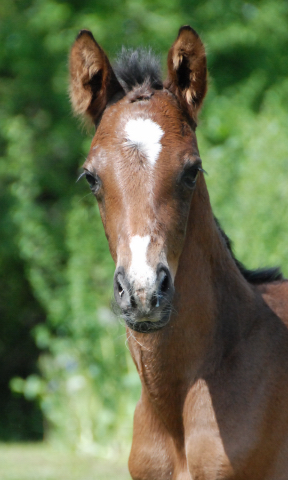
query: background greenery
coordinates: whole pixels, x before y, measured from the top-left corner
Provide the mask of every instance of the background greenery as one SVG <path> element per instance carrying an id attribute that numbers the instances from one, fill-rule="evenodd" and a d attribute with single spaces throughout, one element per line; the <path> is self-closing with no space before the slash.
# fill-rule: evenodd
<path id="1" fill-rule="evenodd" d="M 190 24 L 199 32 L 207 47 L 210 76 L 210 87 L 198 128 L 198 139 L 214 210 L 234 244 L 237 257 L 250 267 L 280 264 L 287 276 L 288 230 L 288 148 L 287 131 L 288 107 L 288 0 L 255 0 L 248 3 L 238 0 L 73 0 L 66 2 L 55 0 L 1 0 L 0 9 L 0 199 L 1 203 L 0 228 L 0 363 L 0 440 L 47 439 L 68 444 L 78 450 L 102 455 L 126 443 L 131 434 L 133 410 L 139 394 L 139 381 L 125 343 L 125 328 L 110 314 L 113 268 L 97 207 L 84 182 L 75 183 L 79 169 L 88 151 L 93 132 L 86 133 L 72 116 L 67 93 L 67 55 L 79 28 L 89 28 L 112 59 L 122 44 L 129 46 L 149 45 L 162 56 L 164 71 L 167 52 L 182 24 Z"/>
<path id="2" fill-rule="evenodd" d="M 106 459 L 100 459 L 90 455 L 76 454 L 68 449 L 56 449 L 44 442 L 40 443 L 0 444 L 0 470 L 1 480 L 107 480 L 127 480 L 132 478 L 128 475 L 127 461 L 125 456 Z"/>

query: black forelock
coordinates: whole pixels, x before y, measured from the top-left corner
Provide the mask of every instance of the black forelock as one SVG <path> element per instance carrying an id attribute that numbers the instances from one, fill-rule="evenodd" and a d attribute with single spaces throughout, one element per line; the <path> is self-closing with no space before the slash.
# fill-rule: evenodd
<path id="1" fill-rule="evenodd" d="M 144 83 L 149 84 L 150 88 L 159 89 L 163 88 L 163 84 L 161 78 L 161 67 L 159 58 L 149 49 L 139 48 L 135 50 L 122 47 L 121 53 L 119 53 L 113 66 L 116 75 L 118 80 L 125 91 L 127 93 L 135 87 L 143 85 Z"/>

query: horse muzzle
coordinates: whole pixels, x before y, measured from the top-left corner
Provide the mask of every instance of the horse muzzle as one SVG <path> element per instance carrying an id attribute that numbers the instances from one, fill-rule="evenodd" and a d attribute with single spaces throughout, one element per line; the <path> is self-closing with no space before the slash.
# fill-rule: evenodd
<path id="1" fill-rule="evenodd" d="M 116 269 L 114 276 L 114 294 L 117 306 L 120 308 L 121 314 L 128 326 L 134 330 L 145 333 L 163 328 L 169 321 L 172 308 L 172 302 L 174 294 L 174 288 L 172 278 L 169 270 L 164 264 L 159 263 L 156 270 L 155 277 L 151 283 L 142 279 L 140 283 L 136 278 L 130 278 L 122 265 Z"/>

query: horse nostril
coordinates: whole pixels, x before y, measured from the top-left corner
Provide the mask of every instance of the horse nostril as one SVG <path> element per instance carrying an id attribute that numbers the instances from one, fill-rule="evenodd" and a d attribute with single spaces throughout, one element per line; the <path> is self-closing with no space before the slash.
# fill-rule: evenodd
<path id="1" fill-rule="evenodd" d="M 163 278 L 159 287 L 160 287 L 159 290 L 162 294 L 164 294 L 168 291 L 169 287 L 169 279 L 167 275 L 165 274 L 164 278 Z"/>
<path id="2" fill-rule="evenodd" d="M 153 293 L 151 300 L 151 304 L 152 308 L 155 308 L 158 304 L 158 297 L 156 293 Z"/>
<path id="3" fill-rule="evenodd" d="M 118 293 L 121 299 L 124 293 L 124 289 L 118 279 L 117 281 Z"/>
<path id="4" fill-rule="evenodd" d="M 130 302 L 131 302 L 131 306 L 133 309 L 137 308 L 137 305 L 135 299 L 133 295 L 131 295 Z"/>
<path id="5" fill-rule="evenodd" d="M 164 265 L 160 263 L 157 269 L 157 281 L 156 300 L 156 304 L 154 299 L 150 301 L 155 305 L 152 306 L 158 307 L 171 301 L 174 293 L 174 289 L 171 276 L 168 268 Z"/>
<path id="6" fill-rule="evenodd" d="M 117 303 L 120 307 L 121 309 L 125 310 L 129 309 L 131 305 L 130 302 L 130 285 L 126 275 L 123 267 L 118 267 L 114 275 L 114 296 Z"/>

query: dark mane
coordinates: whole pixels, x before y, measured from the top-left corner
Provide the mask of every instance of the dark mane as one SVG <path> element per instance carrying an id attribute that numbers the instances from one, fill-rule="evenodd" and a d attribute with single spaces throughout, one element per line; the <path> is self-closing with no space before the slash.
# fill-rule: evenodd
<path id="1" fill-rule="evenodd" d="M 149 49 L 140 48 L 135 50 L 122 47 L 121 51 L 118 55 L 114 64 L 113 67 L 118 80 L 127 94 L 130 91 L 135 87 L 143 85 L 145 83 L 155 89 L 160 89 L 164 87 L 161 78 L 161 70 L 159 58 Z"/>
<path id="2" fill-rule="evenodd" d="M 220 225 L 218 220 L 214 217 L 218 228 L 225 243 L 227 247 L 231 254 L 234 261 L 241 273 L 248 282 L 255 285 L 259 285 L 265 283 L 270 283 L 276 281 L 280 281 L 284 279 L 281 271 L 279 267 L 263 268 L 252 270 L 247 269 L 240 261 L 235 258 L 232 247 L 232 242 L 226 234 L 222 229 Z"/>

